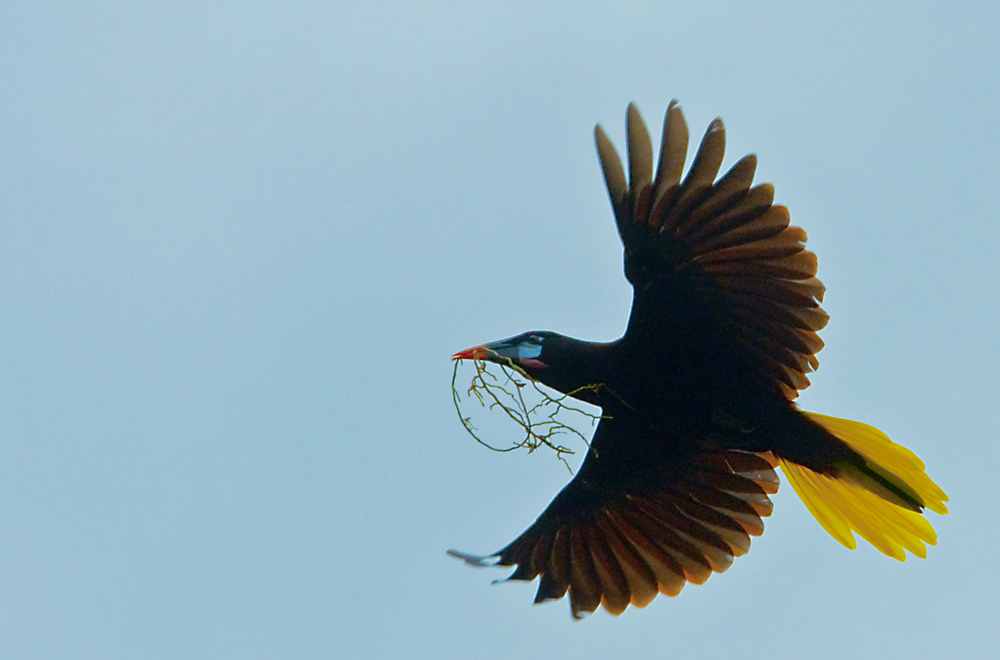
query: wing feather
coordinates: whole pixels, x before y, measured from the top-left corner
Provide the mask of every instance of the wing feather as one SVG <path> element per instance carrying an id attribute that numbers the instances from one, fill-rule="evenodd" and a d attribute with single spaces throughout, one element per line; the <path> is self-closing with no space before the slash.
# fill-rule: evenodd
<path id="1" fill-rule="evenodd" d="M 655 196 L 657 203 L 669 191 L 675 191 L 681 179 L 686 158 L 689 140 L 689 131 L 685 120 L 677 101 L 673 100 L 669 105 L 664 120 L 660 155 L 654 184 Z"/>
<path id="2" fill-rule="evenodd" d="M 630 603 L 638 607 L 644 607 L 655 598 L 659 592 L 658 583 L 656 575 L 641 555 L 631 546 L 605 512 L 603 516 L 596 523 L 599 537 L 603 539 L 618 565 L 627 583 L 630 596 Z"/>
<path id="3" fill-rule="evenodd" d="M 778 480 L 773 464 L 761 456 L 733 450 L 700 450 L 683 456 L 676 470 L 663 472 L 660 484 L 637 485 L 624 491 L 602 490 L 600 480 L 574 478 L 531 527 L 496 555 L 498 565 L 516 567 L 508 580 L 530 580 L 540 576 L 535 602 L 557 599 L 568 593 L 573 616 L 578 618 L 601 607 L 617 616 L 631 604 L 643 608 L 660 593 L 676 597 L 687 582 L 702 584 L 714 573 L 724 571 L 750 548 L 750 538 L 763 532 L 762 518 L 770 515 L 771 508 L 767 493 L 775 492 Z M 453 553 L 477 565 L 484 565 L 484 559 Z"/>
<path id="4" fill-rule="evenodd" d="M 569 570 L 570 584 L 569 591 L 572 615 L 579 620 L 581 612 L 590 613 L 594 612 L 601 603 L 602 587 L 599 577 L 594 567 L 584 533 L 585 525 L 569 528 L 569 541 L 570 557 Z"/>
<path id="5" fill-rule="evenodd" d="M 556 529 L 547 562 L 543 564 L 540 571 L 541 579 L 534 603 L 539 603 L 548 600 L 563 598 L 570 584 L 569 573 L 570 558 L 568 529 Z M 501 565 L 504 565 L 503 554 L 501 553 Z"/>
<path id="6" fill-rule="evenodd" d="M 627 112 L 628 157 L 629 163 L 629 186 L 634 191 L 642 190 L 648 186 L 652 179 L 653 168 L 652 159 L 652 146 L 647 128 L 638 110 L 634 104 L 629 104 Z"/>
<path id="7" fill-rule="evenodd" d="M 709 192 L 705 197 L 690 213 L 692 223 L 698 225 L 730 208 L 742 199 L 748 192 L 752 184 L 758 160 L 754 154 L 749 154 L 736 163 L 726 174 L 714 184 Z"/>
<path id="8" fill-rule="evenodd" d="M 601 591 L 601 605 L 612 614 L 617 615 L 625 611 L 632 599 L 628 581 L 619 561 L 610 548 L 607 532 L 601 530 L 600 521 L 595 521 L 594 525 L 583 528 L 586 538 L 586 545 L 591 554 L 591 559 Z"/>

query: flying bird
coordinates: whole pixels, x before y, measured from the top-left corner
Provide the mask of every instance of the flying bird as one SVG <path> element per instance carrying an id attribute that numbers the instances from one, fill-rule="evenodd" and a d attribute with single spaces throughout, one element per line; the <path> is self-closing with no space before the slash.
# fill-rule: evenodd
<path id="1" fill-rule="evenodd" d="M 937 535 L 922 514 L 925 508 L 944 515 L 947 496 L 926 474 L 920 459 L 873 427 L 858 422 L 801 411 L 793 402 L 819 364 L 816 355 L 824 345 L 818 334 L 830 318 L 820 306 L 825 291 L 803 230 L 791 225 L 787 207 L 773 204 L 774 188 L 769 184 L 753 185 L 757 156 L 747 155 L 716 181 L 726 147 L 722 120 L 712 121 L 684 178 L 689 132 L 676 100 L 666 112 L 657 168 L 647 128 L 633 103 L 627 109 L 628 179 L 616 150 L 599 124 L 595 129 L 596 146 L 624 250 L 624 274 L 633 287 L 633 301 L 625 335 L 610 343 L 587 342 L 548 331 L 533 331 L 456 353 L 453 357 L 511 364 L 541 384 L 600 407 L 603 412 L 580 470 L 525 532 L 499 551 L 486 557 L 448 551 L 471 564 L 516 567 L 507 580 L 539 581 L 535 603 L 561 598 L 568 592 L 573 618 L 602 607 L 617 616 L 631 604 L 643 608 L 660 592 L 675 597 L 688 581 L 699 585 L 749 551 L 751 537 L 761 535 L 780 481 L 774 469 L 779 466 L 808 509 L 831 535 L 853 550 L 856 532 L 882 552 L 903 562 L 907 551 L 922 558 Z"/>

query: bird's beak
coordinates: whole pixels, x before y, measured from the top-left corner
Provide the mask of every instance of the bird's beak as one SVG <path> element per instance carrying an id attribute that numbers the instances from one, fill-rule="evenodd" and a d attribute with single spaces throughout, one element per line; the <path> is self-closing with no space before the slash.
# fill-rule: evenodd
<path id="1" fill-rule="evenodd" d="M 487 354 L 487 350 L 485 346 L 477 346 L 455 353 L 452 357 L 453 361 L 469 359 L 472 360 L 484 360 Z"/>
<path id="2" fill-rule="evenodd" d="M 519 348 L 517 344 L 513 344 L 508 340 L 502 340 L 486 344 L 477 346 L 458 352 L 452 356 L 452 360 L 462 360 L 466 359 L 477 360 L 485 360 L 497 362 L 503 362 L 504 357 L 511 360 L 517 360 L 519 356 Z"/>

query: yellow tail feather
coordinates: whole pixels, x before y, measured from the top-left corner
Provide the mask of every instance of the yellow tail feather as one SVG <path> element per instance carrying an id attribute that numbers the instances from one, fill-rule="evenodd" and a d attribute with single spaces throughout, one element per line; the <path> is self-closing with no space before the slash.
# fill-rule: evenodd
<path id="1" fill-rule="evenodd" d="M 856 469 L 847 471 L 839 478 L 825 475 L 781 459 L 779 463 L 787 479 L 808 509 L 827 532 L 849 549 L 856 549 L 855 532 L 885 554 L 905 562 L 905 549 L 922 558 L 926 557 L 926 544 L 935 545 L 937 537 L 931 525 L 921 514 L 888 501 L 875 493 L 887 494 L 883 487 L 873 487 L 873 481 Z M 872 470 L 908 494 L 911 490 L 926 508 L 940 514 L 946 514 L 948 497 L 926 474 L 923 462 L 909 450 L 893 442 L 881 431 L 864 423 L 812 413 L 804 413 L 844 442 L 870 462 Z"/>

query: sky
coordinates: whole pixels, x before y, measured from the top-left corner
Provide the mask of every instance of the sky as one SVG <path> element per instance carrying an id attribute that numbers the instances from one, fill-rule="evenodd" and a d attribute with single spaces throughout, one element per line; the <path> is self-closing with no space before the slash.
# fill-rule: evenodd
<path id="1" fill-rule="evenodd" d="M 988 658 L 1000 643 L 996 620 L 998 570 L 996 399 L 1000 232 L 997 217 L 1000 4 L 993 2 L 478 2 L 9 2 L 0 5 L 0 658 L 498 658 L 535 657 Z M 813 386 L 798 400 L 804 409 L 870 422 L 919 454 L 951 499 L 949 516 L 928 514 L 940 537 L 926 560 L 893 561 L 863 542 L 851 553 L 827 535 L 784 483 L 764 535 L 724 574 L 616 618 L 603 611 L 574 623 L 565 600 L 532 607 L 535 585 L 490 583 L 507 572 L 466 567 L 444 551 L 493 552 L 524 531 L 570 476 L 554 455 L 490 453 L 466 434 L 451 403 L 452 352 L 534 328 L 605 341 L 623 333 L 630 303 L 619 244 L 592 142 L 596 122 L 623 148 L 625 107 L 634 100 L 655 133 L 672 98 L 680 100 L 695 140 L 716 115 L 727 121 L 727 167 L 747 152 L 759 154 L 758 181 L 770 181 L 817 253 L 831 317 Z"/>

